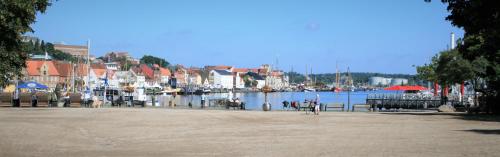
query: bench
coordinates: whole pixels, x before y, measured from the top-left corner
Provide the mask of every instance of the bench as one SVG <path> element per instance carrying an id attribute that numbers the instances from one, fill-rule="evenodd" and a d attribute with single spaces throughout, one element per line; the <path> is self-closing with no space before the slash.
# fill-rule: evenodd
<path id="1" fill-rule="evenodd" d="M 80 108 L 81 106 L 82 101 L 81 96 L 81 94 L 77 93 L 71 93 L 70 96 L 69 100 L 70 99 L 69 107 L 76 108 Z"/>
<path id="2" fill-rule="evenodd" d="M 297 107 L 298 111 L 301 111 L 302 110 L 306 112 L 307 115 L 308 113 L 309 112 L 314 112 L 314 104 L 309 103 L 311 102 L 306 102 L 302 103 L 302 104 L 297 102 Z"/>
<path id="3" fill-rule="evenodd" d="M 362 104 L 354 104 L 352 108 L 353 113 L 357 107 L 358 108 L 362 109 L 363 108 L 369 111 L 370 111 L 372 107 L 370 106 L 372 105 Z"/>
<path id="4" fill-rule="evenodd" d="M 19 95 L 20 105 L 20 107 L 32 107 L 33 103 L 32 102 L 32 95 L 27 93 L 23 93 Z"/>
<path id="5" fill-rule="evenodd" d="M 49 107 L 49 101 L 50 101 L 48 93 L 42 93 L 38 92 L 40 93 L 36 93 L 37 99 L 37 107 Z"/>
<path id="6" fill-rule="evenodd" d="M 245 103 L 243 102 L 238 102 L 240 103 L 234 102 L 232 102 L 228 101 L 227 103 L 226 101 L 226 109 L 230 109 L 231 108 L 236 109 L 245 110 Z"/>
<path id="7" fill-rule="evenodd" d="M 1 93 L 0 96 L 0 107 L 12 107 L 13 105 L 12 106 L 12 101 L 11 94 L 9 93 Z"/>
<path id="8" fill-rule="evenodd" d="M 341 109 L 341 111 L 344 111 L 344 104 L 342 103 L 327 103 L 329 104 L 325 104 L 324 111 L 328 111 L 328 109 Z"/>

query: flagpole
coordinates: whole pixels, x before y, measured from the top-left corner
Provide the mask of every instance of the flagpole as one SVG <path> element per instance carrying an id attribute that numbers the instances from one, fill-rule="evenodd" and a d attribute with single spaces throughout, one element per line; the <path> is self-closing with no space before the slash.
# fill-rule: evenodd
<path id="1" fill-rule="evenodd" d="M 87 76 L 87 85 L 86 83 L 87 87 L 86 92 L 89 92 L 84 94 L 88 94 L 88 97 L 85 98 L 92 99 L 92 90 L 90 84 L 90 58 L 89 60 L 90 56 L 90 39 L 88 39 L 87 44 L 87 70 L 86 68 Z M 89 100 L 87 100 L 87 102 L 88 104 Z M 91 106 L 87 104 L 88 105 L 89 107 Z"/>

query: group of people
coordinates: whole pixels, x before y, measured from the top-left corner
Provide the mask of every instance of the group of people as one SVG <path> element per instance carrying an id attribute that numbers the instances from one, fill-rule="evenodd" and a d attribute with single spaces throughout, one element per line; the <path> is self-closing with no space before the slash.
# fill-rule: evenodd
<path id="1" fill-rule="evenodd" d="M 315 115 L 319 115 L 320 109 L 320 98 L 319 94 L 316 94 L 316 98 L 313 100 L 308 100 L 306 99 L 304 100 L 304 104 L 308 104 L 308 107 L 312 109 Z M 285 101 L 283 101 L 283 108 L 289 108 L 289 106 L 296 109 L 297 110 L 299 110 L 299 106 L 300 107 L 298 103 L 294 101 L 290 103 L 291 102 Z"/>

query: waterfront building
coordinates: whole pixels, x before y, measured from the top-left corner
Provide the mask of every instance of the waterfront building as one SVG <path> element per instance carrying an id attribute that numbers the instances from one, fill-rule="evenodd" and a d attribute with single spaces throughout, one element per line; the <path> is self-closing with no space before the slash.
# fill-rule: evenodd
<path id="1" fill-rule="evenodd" d="M 111 80 L 115 81 L 122 87 L 124 85 L 134 84 L 136 79 L 136 75 L 131 71 L 130 70 L 128 71 L 115 71 L 112 77 L 111 76 Z"/>
<path id="2" fill-rule="evenodd" d="M 232 69 L 233 77 L 233 84 L 234 88 L 240 89 L 245 88 L 245 83 L 243 77 L 245 75 L 249 72 L 249 69 L 245 68 L 234 68 Z"/>
<path id="3" fill-rule="evenodd" d="M 197 68 L 189 68 L 188 71 L 188 84 L 194 86 L 202 86 L 202 82 L 201 69 Z"/>
<path id="4" fill-rule="evenodd" d="M 105 83 L 106 75 L 107 77 L 106 69 L 102 68 L 104 69 L 96 68 L 92 68 L 90 71 L 90 79 L 89 77 L 90 84 L 92 89 L 104 87 Z"/>
<path id="5" fill-rule="evenodd" d="M 233 81 L 233 74 L 228 70 L 211 70 L 209 76 L 209 80 L 212 87 L 217 88 L 233 89 L 234 86 Z"/>
<path id="6" fill-rule="evenodd" d="M 288 83 L 288 79 L 284 74 L 282 71 L 275 70 L 271 72 L 266 78 L 267 81 L 269 86 L 274 89 L 280 90 L 285 88 L 286 87 Z"/>
<path id="7" fill-rule="evenodd" d="M 168 84 L 168 82 L 171 76 L 172 75 L 170 70 L 166 68 L 160 67 L 159 69 L 160 75 L 160 79 L 159 83 L 164 85 Z"/>
<path id="8" fill-rule="evenodd" d="M 187 85 L 188 81 L 188 76 L 187 69 L 186 69 L 181 65 L 176 65 L 176 70 L 174 74 L 174 75 L 176 79 L 176 83 L 177 87 L 185 87 Z"/>
<path id="9" fill-rule="evenodd" d="M 249 81 L 252 81 L 250 82 L 256 81 L 257 83 L 255 87 L 255 88 L 259 89 L 262 89 L 265 85 L 266 81 L 264 77 L 263 77 L 257 73 L 253 72 L 249 72 L 248 71 L 247 76 L 249 76 Z"/>
<path id="10" fill-rule="evenodd" d="M 26 67 L 24 71 L 23 70 L 24 76 L 23 80 L 30 81 L 35 81 L 43 84 L 47 86 L 51 89 L 54 89 L 59 82 L 60 76 L 60 75 L 53 61 L 28 60 L 27 62 L 26 60 Z"/>

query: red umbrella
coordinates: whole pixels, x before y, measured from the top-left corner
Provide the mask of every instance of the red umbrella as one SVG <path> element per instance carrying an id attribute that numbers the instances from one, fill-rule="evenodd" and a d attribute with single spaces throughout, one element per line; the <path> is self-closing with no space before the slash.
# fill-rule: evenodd
<path id="1" fill-rule="evenodd" d="M 398 86 L 393 86 L 386 88 L 383 89 L 386 90 L 397 90 L 410 91 L 408 90 L 417 91 L 426 90 L 428 89 L 422 86 L 404 86 L 396 85 Z"/>
<path id="2" fill-rule="evenodd" d="M 405 90 L 412 90 L 416 91 L 429 90 L 425 87 L 416 85 L 417 86 L 406 86 L 407 89 Z"/>
<path id="3" fill-rule="evenodd" d="M 397 86 L 393 86 L 385 88 L 383 89 L 386 90 L 404 90 L 406 89 L 402 86 L 398 85 Z"/>

